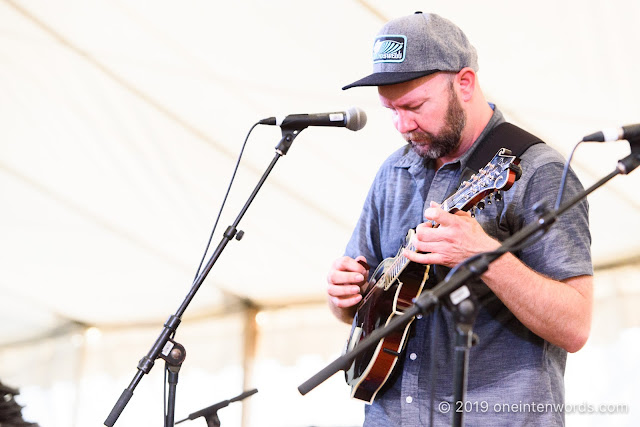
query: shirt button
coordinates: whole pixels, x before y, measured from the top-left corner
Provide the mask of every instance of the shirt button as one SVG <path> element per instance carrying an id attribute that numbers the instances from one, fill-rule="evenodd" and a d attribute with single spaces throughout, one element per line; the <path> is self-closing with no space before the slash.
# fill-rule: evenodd
<path id="1" fill-rule="evenodd" d="M 415 353 L 411 353 L 409 357 L 410 357 L 411 360 L 416 360 L 417 358 L 417 354 Z"/>
<path id="2" fill-rule="evenodd" d="M 407 396 L 406 398 L 406 402 L 410 404 L 410 402 L 411 404 L 413 400 L 411 396 Z"/>

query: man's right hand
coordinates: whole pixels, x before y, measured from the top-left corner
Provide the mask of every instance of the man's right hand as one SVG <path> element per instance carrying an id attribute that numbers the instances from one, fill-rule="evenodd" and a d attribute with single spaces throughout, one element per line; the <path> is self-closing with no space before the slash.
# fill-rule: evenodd
<path id="1" fill-rule="evenodd" d="M 327 292 L 331 309 L 335 316 L 341 320 L 350 323 L 354 313 L 355 307 L 362 299 L 362 295 L 366 289 L 369 267 L 364 256 L 359 256 L 355 259 L 345 256 L 336 260 L 332 265 L 327 278 L 328 285 Z"/>

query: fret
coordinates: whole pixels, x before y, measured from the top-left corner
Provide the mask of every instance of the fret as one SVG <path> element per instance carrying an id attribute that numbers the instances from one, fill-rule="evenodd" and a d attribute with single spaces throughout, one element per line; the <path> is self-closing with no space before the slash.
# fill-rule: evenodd
<path id="1" fill-rule="evenodd" d="M 460 184 L 458 191 L 442 202 L 441 207 L 445 212 L 452 212 L 456 209 L 461 210 L 466 210 L 470 209 L 469 202 L 480 195 L 490 195 L 493 190 L 499 190 L 497 185 L 500 181 L 501 177 L 505 172 L 509 174 L 509 166 L 513 161 L 515 157 L 501 157 L 499 152 L 491 162 L 474 174 L 467 180 Z M 412 234 L 408 234 L 406 238 L 406 245 L 400 248 L 395 258 L 390 265 L 384 275 L 386 283 L 390 284 L 398 278 L 410 261 L 403 254 L 404 249 L 415 251 L 416 247 L 411 240 Z M 433 221 L 429 221 L 434 228 L 439 225 Z M 478 203 L 484 205 L 480 200 Z"/>

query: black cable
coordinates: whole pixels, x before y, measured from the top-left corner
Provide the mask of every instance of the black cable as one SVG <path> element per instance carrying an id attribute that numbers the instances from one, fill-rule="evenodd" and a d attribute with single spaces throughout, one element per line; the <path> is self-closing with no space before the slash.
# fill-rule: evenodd
<path id="1" fill-rule="evenodd" d="M 232 186 L 249 137 L 255 127 L 261 123 L 257 122 L 251 127 L 246 136 L 242 146 L 232 175 L 225 195 L 210 235 L 203 255 L 194 278 L 194 283 L 199 276 L 205 259 L 210 247 L 211 243 L 213 237 L 225 205 Z M 167 417 L 167 371 L 168 367 L 165 365 L 164 376 L 163 403 L 164 421 Z M 172 340 L 175 335 L 175 331 L 171 335 Z"/>
<path id="2" fill-rule="evenodd" d="M 209 249 L 213 237 L 229 194 L 237 172 L 241 159 L 249 137 L 251 133 L 256 126 L 261 123 L 257 122 L 250 129 L 245 139 L 238 157 L 234 170 L 225 195 L 216 219 L 212 230 L 207 243 L 203 256 L 197 269 L 196 274 L 194 278 L 194 283 L 196 279 L 197 279 L 201 272 L 201 269 Z"/>
<path id="3" fill-rule="evenodd" d="M 566 183 L 566 180 L 570 164 L 573 156 L 577 148 L 583 141 L 579 141 L 573 148 L 564 166 L 563 173 L 561 181 L 558 195 L 554 209 L 558 210 L 561 204 L 562 199 Z"/>
<path id="4" fill-rule="evenodd" d="M 166 427 L 167 413 L 168 408 L 167 389 L 168 378 L 167 375 L 168 369 L 168 365 L 167 367 L 165 363 L 164 371 L 163 388 L 163 426 Z"/>

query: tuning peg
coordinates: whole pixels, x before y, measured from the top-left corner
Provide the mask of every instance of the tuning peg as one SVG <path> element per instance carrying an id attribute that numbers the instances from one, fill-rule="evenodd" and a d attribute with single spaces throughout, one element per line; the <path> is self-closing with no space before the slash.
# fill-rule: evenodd
<path id="1" fill-rule="evenodd" d="M 481 201 L 477 203 L 477 207 L 479 210 L 483 210 L 485 206 L 485 203 L 482 201 Z"/>
<path id="2" fill-rule="evenodd" d="M 502 195 L 500 191 L 498 191 L 500 190 L 496 191 L 495 196 L 494 196 L 496 201 L 501 201 L 502 199 Z"/>
<path id="3" fill-rule="evenodd" d="M 487 205 L 491 205 L 492 203 L 492 194 L 490 194 L 486 197 L 486 201 Z"/>
<path id="4" fill-rule="evenodd" d="M 475 206 L 473 209 L 472 207 L 470 211 L 471 217 L 475 218 L 476 214 L 476 211 Z"/>

